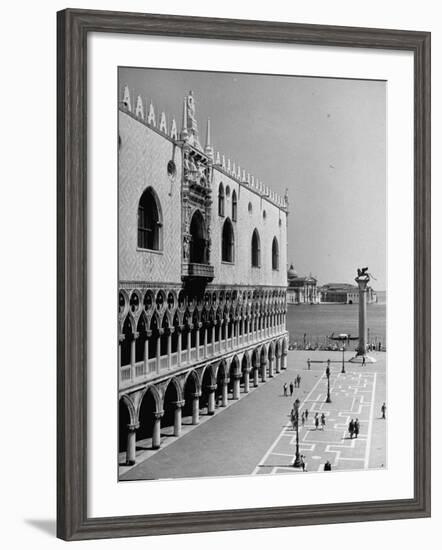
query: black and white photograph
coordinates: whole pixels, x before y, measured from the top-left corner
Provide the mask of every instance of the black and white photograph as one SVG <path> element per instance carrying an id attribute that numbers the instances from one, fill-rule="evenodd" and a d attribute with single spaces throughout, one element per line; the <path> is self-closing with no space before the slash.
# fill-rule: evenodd
<path id="1" fill-rule="evenodd" d="M 386 81 L 122 67 L 118 70 L 118 328 L 119 432 L 118 480 L 125 481 L 245 475 L 314 474 L 329 472 L 387 468 L 387 426 L 388 422 L 386 314 L 387 310 L 386 203 Z"/>

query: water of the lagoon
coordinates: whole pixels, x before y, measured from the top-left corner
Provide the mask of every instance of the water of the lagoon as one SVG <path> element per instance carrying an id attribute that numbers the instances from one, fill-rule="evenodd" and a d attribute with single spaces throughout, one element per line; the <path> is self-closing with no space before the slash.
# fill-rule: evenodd
<path id="1" fill-rule="evenodd" d="M 287 329 L 290 335 L 289 341 L 302 346 L 304 342 L 304 333 L 306 343 L 323 345 L 327 343 L 327 337 L 333 333 L 337 334 L 344 333 L 358 336 L 358 304 L 323 304 L 315 305 L 301 304 L 299 305 L 288 305 L 287 318 Z M 386 346 L 386 307 L 385 292 L 378 292 L 378 303 L 367 304 L 367 320 L 370 342 L 376 343 L 380 341 Z"/>

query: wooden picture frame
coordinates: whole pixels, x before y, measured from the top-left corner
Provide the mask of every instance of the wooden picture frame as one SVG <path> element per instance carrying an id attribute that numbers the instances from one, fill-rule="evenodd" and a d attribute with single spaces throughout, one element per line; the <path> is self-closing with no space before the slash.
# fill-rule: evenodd
<path id="1" fill-rule="evenodd" d="M 58 77 L 57 136 L 58 215 L 57 254 L 58 262 L 57 293 L 58 313 L 57 352 L 57 453 L 57 536 L 66 540 L 152 535 L 364 521 L 426 517 L 430 515 L 430 195 L 430 33 L 409 31 L 174 16 L 68 9 L 58 13 L 57 60 Z M 87 35 L 92 32 L 135 34 L 299 44 L 411 51 L 414 57 L 414 295 L 414 497 L 410 499 L 331 504 L 113 517 L 91 518 L 87 516 L 87 275 Z"/>

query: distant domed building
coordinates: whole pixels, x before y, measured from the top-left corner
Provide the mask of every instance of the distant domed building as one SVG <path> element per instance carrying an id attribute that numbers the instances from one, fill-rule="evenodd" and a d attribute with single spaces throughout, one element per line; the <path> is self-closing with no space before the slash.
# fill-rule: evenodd
<path id="1" fill-rule="evenodd" d="M 287 272 L 288 287 L 287 290 L 287 304 L 299 304 L 304 303 L 315 304 L 319 303 L 319 297 L 317 287 L 317 279 L 310 274 L 309 276 L 299 277 L 292 263 Z"/>

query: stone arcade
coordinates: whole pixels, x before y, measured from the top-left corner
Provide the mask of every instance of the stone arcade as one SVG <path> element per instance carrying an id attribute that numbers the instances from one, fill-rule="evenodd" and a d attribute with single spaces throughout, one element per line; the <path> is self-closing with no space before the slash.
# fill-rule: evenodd
<path id="1" fill-rule="evenodd" d="M 136 101 L 125 86 L 119 108 L 119 450 L 126 453 L 126 464 L 135 464 L 137 440 L 150 440 L 152 448 L 160 448 L 162 431 L 166 429 L 178 438 L 184 418 L 190 423 L 198 424 L 200 414 L 212 415 L 217 407 L 225 407 L 229 399 L 236 399 L 285 368 L 287 351 L 286 310 L 286 252 L 288 203 L 287 196 L 281 197 L 219 153 L 215 154 L 212 144 L 210 121 L 207 121 L 205 148 L 201 147 L 195 111 L 195 101 L 192 91 L 184 98 L 182 126 L 179 135 L 175 119 L 168 125 L 165 112 L 158 117 L 152 104 L 148 106 L 139 95 Z"/>

